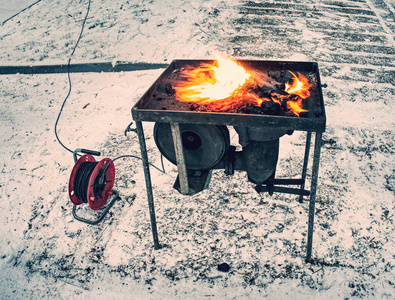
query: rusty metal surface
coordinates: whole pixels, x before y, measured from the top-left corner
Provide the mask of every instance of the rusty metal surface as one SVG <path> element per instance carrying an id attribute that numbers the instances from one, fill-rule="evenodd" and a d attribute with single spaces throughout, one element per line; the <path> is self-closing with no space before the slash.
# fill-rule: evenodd
<path id="1" fill-rule="evenodd" d="M 317 63 L 311 62 L 292 62 L 270 61 L 248 60 L 237 60 L 243 67 L 266 72 L 281 72 L 288 71 L 297 72 L 315 77 L 315 87 L 313 91 L 312 96 L 308 98 L 307 107 L 309 111 L 305 117 L 278 116 L 236 113 L 191 111 L 189 103 L 181 103 L 173 96 L 158 102 L 154 97 L 158 89 L 165 84 L 171 74 L 176 70 L 188 65 L 197 66 L 203 62 L 214 62 L 211 60 L 174 60 L 132 108 L 132 115 L 134 120 L 156 122 L 222 125 L 257 127 L 280 128 L 286 130 L 317 131 L 325 132 L 326 119 L 319 72 Z"/>

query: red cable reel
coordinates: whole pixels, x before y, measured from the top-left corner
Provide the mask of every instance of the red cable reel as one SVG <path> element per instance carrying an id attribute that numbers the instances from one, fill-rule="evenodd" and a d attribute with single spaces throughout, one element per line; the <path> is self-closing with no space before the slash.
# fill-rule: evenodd
<path id="1" fill-rule="evenodd" d="M 70 176 L 68 188 L 70 201 L 74 204 L 73 209 L 73 214 L 74 218 L 82 222 L 94 225 L 100 222 L 105 216 L 116 200 L 119 199 L 118 192 L 112 189 L 115 181 L 115 168 L 111 159 L 105 158 L 98 162 L 95 159 L 91 154 L 96 155 L 100 155 L 100 152 L 83 149 L 76 149 L 73 154 L 76 162 L 73 168 Z M 79 217 L 76 213 L 76 206 L 80 205 L 87 202 L 92 210 L 99 210 L 104 206 L 111 195 L 115 196 L 111 202 L 107 206 L 100 217 L 96 220 L 89 220 Z M 76 161 L 77 153 L 79 152 L 88 154 L 83 155 Z"/>

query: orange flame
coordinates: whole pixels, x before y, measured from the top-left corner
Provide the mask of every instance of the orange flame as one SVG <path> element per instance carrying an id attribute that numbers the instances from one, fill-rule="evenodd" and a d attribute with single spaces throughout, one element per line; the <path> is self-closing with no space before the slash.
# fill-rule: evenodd
<path id="1" fill-rule="evenodd" d="M 302 108 L 302 98 L 296 97 L 299 99 L 295 101 L 291 100 L 287 101 L 287 108 L 292 111 L 295 115 L 299 116 L 301 112 L 307 112 L 308 110 Z"/>
<path id="2" fill-rule="evenodd" d="M 295 94 L 299 96 L 303 99 L 304 99 L 310 96 L 310 89 L 312 86 L 307 78 L 303 75 L 299 73 L 297 77 L 293 72 L 289 71 L 293 76 L 291 84 L 287 83 L 285 85 L 285 91 L 290 94 Z"/>
<path id="3" fill-rule="evenodd" d="M 302 99 L 305 99 L 309 97 L 311 93 L 310 92 L 312 85 L 306 77 L 299 72 L 297 77 L 293 72 L 289 71 L 293 76 L 291 84 L 287 83 L 285 85 L 285 91 L 290 94 L 300 96 L 294 99 L 287 101 L 287 108 L 292 111 L 295 115 L 299 116 L 301 112 L 307 112 L 307 110 L 302 108 Z"/>
<path id="4" fill-rule="evenodd" d="M 285 90 L 289 95 L 281 95 L 275 92 L 271 93 L 270 98 L 260 98 L 257 94 L 250 90 L 251 87 L 261 86 L 262 82 L 258 80 L 259 75 L 255 74 L 254 71 L 247 72 L 244 68 L 231 59 L 219 58 L 213 63 L 204 63 L 197 67 L 189 68 L 181 72 L 184 81 L 179 81 L 177 86 L 174 87 L 176 93 L 176 97 L 179 101 L 202 104 L 206 104 L 209 111 L 227 111 L 239 108 L 248 103 L 259 106 L 265 101 L 272 101 L 282 105 L 283 100 L 287 101 L 286 107 L 296 115 L 299 116 L 301 112 L 308 112 L 302 106 L 302 100 L 310 96 L 310 89 L 312 86 L 306 77 L 298 73 L 298 76 L 289 71 L 293 76 L 290 83 L 285 83 Z M 268 78 L 266 84 L 270 86 Z M 289 96 L 292 94 L 296 96 Z"/>
<path id="5" fill-rule="evenodd" d="M 200 103 L 202 104 L 220 100 L 230 97 L 249 79 L 250 75 L 244 69 L 235 62 L 229 59 L 219 58 L 217 60 L 218 67 L 214 64 L 204 64 L 189 71 L 185 74 L 189 81 L 182 82 L 177 86 L 175 88 L 177 97 L 180 101 Z"/>

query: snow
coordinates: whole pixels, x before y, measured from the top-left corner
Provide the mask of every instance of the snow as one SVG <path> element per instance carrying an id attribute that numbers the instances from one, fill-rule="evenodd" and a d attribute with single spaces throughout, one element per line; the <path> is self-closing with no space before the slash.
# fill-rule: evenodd
<path id="1" fill-rule="evenodd" d="M 181 195 L 172 189 L 177 168 L 165 160 L 165 175 L 151 167 L 155 205 L 161 250 L 154 250 L 149 219 L 144 177 L 140 159 L 127 158 L 116 161 L 116 188 L 122 197 L 102 223 L 96 226 L 85 225 L 73 219 L 66 186 L 74 163 L 71 155 L 55 141 L 53 126 L 68 88 L 67 74 L 20 75 L 0 75 L 0 141 L 0 215 L 0 296 L 4 299 L 44 298 L 85 299 L 186 299 L 262 299 L 317 299 L 344 298 L 393 299 L 395 295 L 394 216 L 395 174 L 394 147 L 394 97 L 395 93 L 394 60 L 394 2 L 381 0 L 357 1 L 231 1 L 111 1 L 93 0 L 83 36 L 71 62 L 167 62 L 180 58 L 212 58 L 216 52 L 248 59 L 315 61 L 319 64 L 328 121 L 322 150 L 318 185 L 313 250 L 314 265 L 304 263 L 306 246 L 308 203 L 299 204 L 296 196 L 257 194 L 242 171 L 229 178 L 220 170 L 214 172 L 209 189 L 191 197 Z M 149 70 L 136 72 L 71 74 L 73 88 L 58 124 L 59 137 L 65 145 L 74 149 L 79 147 L 102 151 L 102 157 L 114 158 L 126 154 L 140 155 L 137 135 L 131 132 L 124 136 L 125 127 L 132 121 L 130 110 L 163 70 Z M 49 0 L 37 4 L 0 26 L 0 65 L 65 64 L 68 59 L 80 31 L 88 1 L 76 0 L 69 1 Z M 306 133 L 296 132 L 280 139 L 279 177 L 299 177 Z M 149 160 L 152 164 L 161 167 L 160 155 L 152 136 L 153 123 L 144 123 Z M 86 207 L 81 207 L 77 212 L 87 218 L 96 215 Z M 226 262 L 232 267 L 228 273 L 217 271 L 217 265 Z M 232 143 L 237 143 L 237 133 L 231 131 Z"/>
<path id="2" fill-rule="evenodd" d="M 36 0 L 16 0 L 12 1 L 6 0 L 0 0 L 0 22 L 3 22 L 12 17 L 36 2 L 38 1 Z"/>

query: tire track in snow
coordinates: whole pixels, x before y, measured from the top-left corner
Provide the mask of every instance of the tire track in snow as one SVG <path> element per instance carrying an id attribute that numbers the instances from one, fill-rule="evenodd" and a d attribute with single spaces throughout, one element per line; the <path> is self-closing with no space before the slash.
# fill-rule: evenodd
<path id="1" fill-rule="evenodd" d="M 393 38 L 394 33 L 391 30 L 386 24 L 386 23 L 382 17 L 381 18 L 380 12 L 373 4 L 371 0 L 366 0 L 366 2 L 375 14 L 379 21 L 382 27 L 385 31 L 387 34 L 386 36 L 390 45 L 393 46 L 395 46 L 394 37 Z"/>

